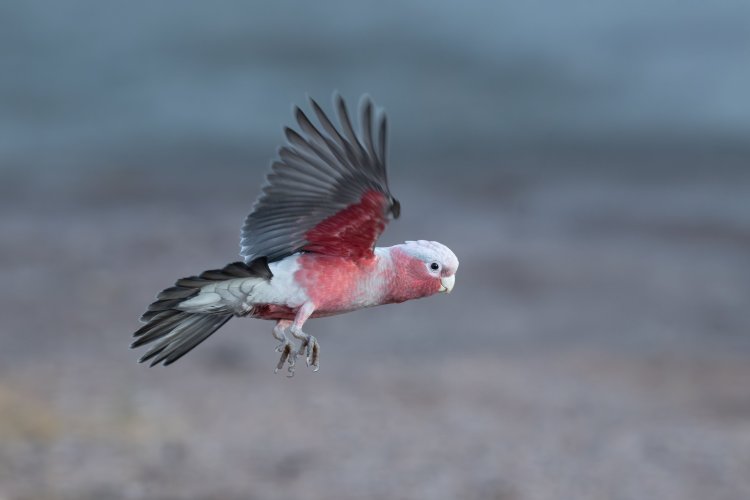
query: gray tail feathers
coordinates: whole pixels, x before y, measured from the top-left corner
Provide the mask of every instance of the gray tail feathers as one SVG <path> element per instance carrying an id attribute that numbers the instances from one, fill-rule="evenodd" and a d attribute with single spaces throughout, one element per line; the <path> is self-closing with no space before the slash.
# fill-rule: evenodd
<path id="1" fill-rule="evenodd" d="M 141 318 L 146 324 L 134 333 L 135 339 L 130 347 L 135 348 L 154 342 L 150 350 L 140 358 L 139 363 L 151 360 L 151 366 L 162 363 L 166 366 L 176 361 L 202 342 L 232 318 L 234 314 L 225 310 L 214 313 L 189 313 L 179 309 L 179 304 L 198 294 L 203 286 L 213 282 L 239 278 L 260 277 L 270 280 L 272 275 L 265 258 L 259 258 L 248 264 L 237 262 L 227 265 L 223 269 L 206 271 L 200 275 L 179 279 L 174 286 L 166 289 L 157 295 L 157 300 L 151 304 Z"/>
<path id="2" fill-rule="evenodd" d="M 162 362 L 166 366 L 176 361 L 202 342 L 232 318 L 233 314 L 212 314 L 190 313 L 174 310 L 170 310 L 161 313 L 153 318 L 134 334 L 136 339 L 131 345 L 132 349 L 152 342 L 156 342 L 149 351 L 138 360 L 142 363 L 151 360 L 151 367 Z"/>

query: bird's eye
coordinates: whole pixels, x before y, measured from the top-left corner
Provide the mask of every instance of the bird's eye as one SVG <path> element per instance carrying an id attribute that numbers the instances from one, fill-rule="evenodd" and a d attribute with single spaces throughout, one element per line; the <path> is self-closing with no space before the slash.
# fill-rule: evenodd
<path id="1" fill-rule="evenodd" d="M 439 264 L 435 262 L 434 262 L 430 264 L 430 268 L 435 271 L 439 269 Z"/>

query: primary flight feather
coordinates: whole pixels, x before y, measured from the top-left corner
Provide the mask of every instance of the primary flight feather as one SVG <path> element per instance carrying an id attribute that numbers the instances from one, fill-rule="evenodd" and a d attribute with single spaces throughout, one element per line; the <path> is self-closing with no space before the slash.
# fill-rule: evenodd
<path id="1" fill-rule="evenodd" d="M 338 314 L 372 306 L 401 302 L 452 290 L 459 261 L 452 251 L 440 243 L 421 240 L 388 247 L 375 247 L 376 241 L 390 219 L 400 217 L 400 204 L 389 191 L 386 164 L 386 118 L 384 113 L 377 113 L 368 97 L 361 99 L 358 134 L 351 121 L 343 97 L 334 95 L 334 105 L 339 124 L 338 128 L 313 99 L 311 105 L 319 126 L 315 125 L 300 108 L 293 110 L 300 132 L 285 127 L 287 144 L 281 147 L 261 194 L 244 223 L 241 233 L 241 255 L 245 261 L 176 281 L 175 285 L 162 291 L 140 319 L 146 324 L 134 333 L 133 348 L 151 343 L 151 348 L 140 358 L 140 362 L 171 364 L 202 342 L 234 316 L 274 320 L 273 336 L 281 342 L 277 349 L 281 354 L 276 370 L 287 364 L 290 376 L 294 373 L 296 358 L 301 354 L 315 371 L 319 368 L 320 346 L 317 339 L 301 330 L 307 319 Z M 298 348 L 292 339 L 300 341 Z"/>

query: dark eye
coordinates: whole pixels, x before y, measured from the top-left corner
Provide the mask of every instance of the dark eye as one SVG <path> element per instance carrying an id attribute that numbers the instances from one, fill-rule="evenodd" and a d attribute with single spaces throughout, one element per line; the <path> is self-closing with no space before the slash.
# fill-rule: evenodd
<path id="1" fill-rule="evenodd" d="M 433 270 L 438 270 L 440 266 L 439 265 L 438 263 L 434 262 L 430 264 L 430 268 Z"/>

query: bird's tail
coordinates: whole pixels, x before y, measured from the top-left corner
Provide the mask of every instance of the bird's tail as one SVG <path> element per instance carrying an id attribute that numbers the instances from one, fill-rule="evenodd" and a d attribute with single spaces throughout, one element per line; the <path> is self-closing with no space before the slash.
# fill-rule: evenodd
<path id="1" fill-rule="evenodd" d="M 176 310 L 169 310 L 156 316 L 134 334 L 136 340 L 131 344 L 131 348 L 136 348 L 148 343 L 156 342 L 154 346 L 139 359 L 141 363 L 151 360 L 151 367 L 162 362 L 166 366 L 176 361 L 202 342 L 232 318 L 233 314 L 217 314 L 189 313 Z"/>
<path id="2" fill-rule="evenodd" d="M 222 269 L 206 271 L 200 275 L 179 279 L 174 286 L 166 289 L 157 295 L 157 300 L 151 304 L 141 318 L 146 324 L 134 333 L 135 339 L 130 347 L 135 348 L 151 343 L 155 344 L 138 361 L 142 363 L 151 360 L 151 366 L 162 363 L 166 366 L 176 361 L 209 337 L 235 315 L 232 310 L 220 309 L 210 313 L 187 312 L 180 309 L 180 304 L 198 295 L 202 287 L 214 282 L 242 278 L 261 278 L 269 280 L 272 276 L 264 257 L 247 264 L 240 262 L 230 264 Z"/>

